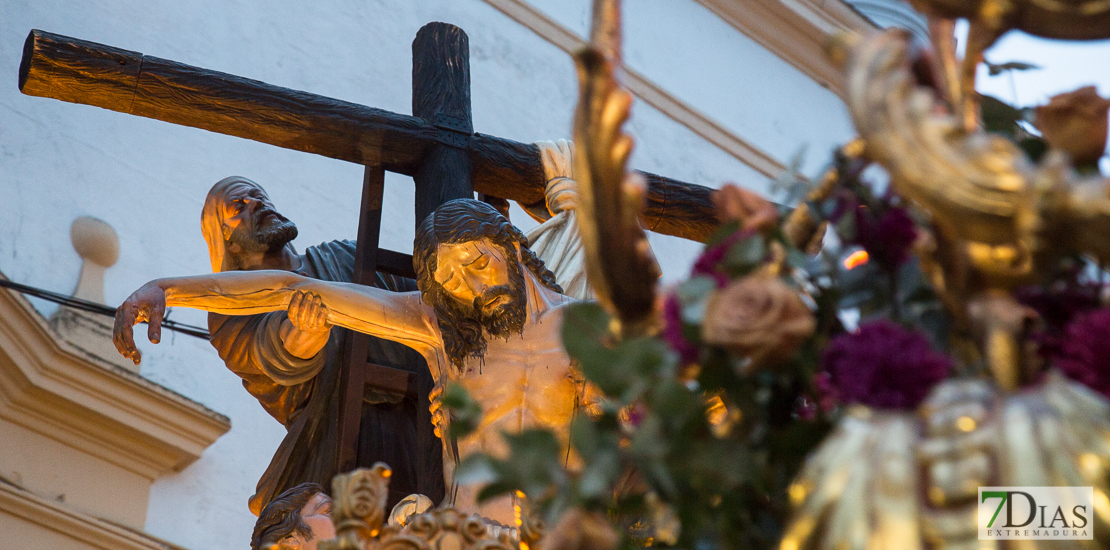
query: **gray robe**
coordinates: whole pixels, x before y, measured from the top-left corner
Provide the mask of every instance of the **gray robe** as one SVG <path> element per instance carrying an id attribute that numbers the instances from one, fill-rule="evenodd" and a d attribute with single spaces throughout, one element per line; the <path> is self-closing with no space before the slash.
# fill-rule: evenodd
<path id="1" fill-rule="evenodd" d="M 286 315 L 285 311 L 249 316 L 227 316 L 209 313 L 210 340 L 229 369 L 242 378 L 245 389 L 288 431 L 249 502 L 255 515 L 273 498 L 286 489 L 305 482 L 317 482 L 329 489 L 335 472 L 338 448 L 339 370 L 346 362 L 341 353 L 351 332 L 336 326 L 327 345 L 315 358 L 304 360 L 288 354 L 280 340 L 279 328 Z M 444 494 L 441 442 L 431 434 L 430 425 L 419 429 L 418 420 L 425 417 L 432 380 L 422 355 L 400 344 L 371 337 L 368 360 L 377 364 L 401 368 L 417 374 L 418 397 L 401 399 L 389 396 L 368 394 L 363 405 L 356 464 L 367 468 L 377 461 L 386 462 L 393 470 L 390 487 L 390 505 L 411 493 L 423 493 L 437 503 Z M 308 248 L 298 274 L 326 281 L 350 282 L 353 277 L 355 242 L 335 241 Z M 393 291 L 417 290 L 413 280 L 379 273 L 374 286 Z"/>

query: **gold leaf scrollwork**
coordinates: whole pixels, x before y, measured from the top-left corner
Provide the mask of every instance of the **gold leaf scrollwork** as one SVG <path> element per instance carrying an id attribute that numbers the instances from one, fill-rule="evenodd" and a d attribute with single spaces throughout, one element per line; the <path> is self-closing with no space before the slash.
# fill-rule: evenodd
<path id="1" fill-rule="evenodd" d="M 619 85 L 616 74 L 620 66 L 620 3 L 613 0 L 597 0 L 594 4 L 594 14 L 591 45 L 574 54 L 581 89 L 574 119 L 575 170 L 580 192 L 579 223 L 586 255 L 587 271 L 599 301 L 619 323 L 617 333 L 627 336 L 651 332 L 654 327 L 655 285 L 660 272 L 639 222 L 639 215 L 644 206 L 644 182 L 625 168 L 633 146 L 633 139 L 622 131 L 632 103 L 632 95 Z"/>

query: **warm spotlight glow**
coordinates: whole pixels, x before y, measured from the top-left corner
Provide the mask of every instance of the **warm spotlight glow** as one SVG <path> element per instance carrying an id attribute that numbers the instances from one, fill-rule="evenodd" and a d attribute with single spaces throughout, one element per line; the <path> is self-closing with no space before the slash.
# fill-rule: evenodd
<path id="1" fill-rule="evenodd" d="M 844 267 L 850 270 L 865 264 L 869 261 L 869 254 L 864 250 L 860 250 L 853 253 L 846 258 L 843 263 Z"/>
<path id="2" fill-rule="evenodd" d="M 970 432 L 975 430 L 977 424 L 975 420 L 967 416 L 963 416 L 958 419 L 956 423 L 958 429 L 964 432 Z"/>
<path id="3" fill-rule="evenodd" d="M 795 482 L 789 486 L 788 493 L 792 505 L 797 506 L 803 503 L 808 493 L 806 488 L 802 483 Z"/>
<path id="4" fill-rule="evenodd" d="M 1102 461 L 1099 456 L 1093 453 L 1084 453 L 1080 455 L 1079 460 L 1080 465 L 1085 475 L 1090 478 L 1097 477 L 1102 465 Z"/>

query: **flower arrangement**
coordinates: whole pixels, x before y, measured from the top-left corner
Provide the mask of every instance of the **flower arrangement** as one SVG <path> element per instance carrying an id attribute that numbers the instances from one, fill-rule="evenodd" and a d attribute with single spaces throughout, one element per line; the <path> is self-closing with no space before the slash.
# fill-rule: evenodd
<path id="1" fill-rule="evenodd" d="M 583 467 L 568 472 L 562 445 L 550 431 L 534 430 L 506 436 L 511 457 L 471 456 L 458 466 L 459 481 L 486 483 L 486 498 L 519 490 L 530 516 L 551 522 L 563 517 L 555 532 L 583 535 L 550 539 L 544 550 L 654 546 L 708 549 L 777 547 L 786 529 L 790 505 L 805 497 L 793 483 L 805 460 L 847 411 L 865 408 L 878 413 L 911 415 L 939 384 L 956 377 L 990 379 L 994 362 L 982 352 L 983 326 L 1017 335 L 1018 384 L 1036 385 L 1052 369 L 1110 398 L 1110 310 L 1103 307 L 1103 270 L 1079 254 L 1055 256 L 1045 275 L 1003 295 L 981 292 L 971 304 L 955 303 L 957 279 L 942 271 L 960 263 L 938 256 L 953 248 L 929 211 L 898 195 L 871 173 L 858 142 L 838 150 L 820 183 L 813 186 L 793 169 L 776 183 L 785 207 L 728 184 L 715 197 L 721 229 L 709 240 L 687 279 L 659 298 L 657 334 L 614 339 L 608 315 L 597 304 L 578 304 L 565 313 L 564 347 L 601 398 L 590 414 L 579 415 L 571 426 L 569 446 Z M 1036 113 L 1046 141 L 1013 128 L 987 128 L 1012 137 L 1030 152 L 1075 148 L 1076 168 L 1088 169 L 1105 145 L 1107 102 L 1086 90 L 1054 100 Z M 473 426 L 475 410 L 463 392 L 452 390 L 444 401 Z M 1015 117 L 987 117 L 982 118 L 1017 125 Z"/>

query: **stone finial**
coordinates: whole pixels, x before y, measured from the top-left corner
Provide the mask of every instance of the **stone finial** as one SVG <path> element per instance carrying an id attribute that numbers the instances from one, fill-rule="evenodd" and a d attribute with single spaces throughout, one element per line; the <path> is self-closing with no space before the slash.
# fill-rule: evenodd
<path id="1" fill-rule="evenodd" d="M 105 304 L 104 290 L 105 270 L 116 263 L 120 252 L 118 235 L 109 224 L 96 218 L 85 216 L 74 219 L 70 231 L 71 242 L 82 260 L 79 278 L 73 293 L 74 297 L 98 303 Z M 50 319 L 51 325 L 60 336 L 83 351 L 108 363 L 137 373 L 139 368 L 116 352 L 112 341 L 112 318 L 62 306 Z"/>
<path id="2" fill-rule="evenodd" d="M 104 276 L 105 270 L 115 264 L 119 256 L 119 239 L 114 229 L 104 221 L 84 215 L 74 220 L 70 229 L 71 240 L 74 247 L 83 260 L 79 280 L 73 294 L 75 297 L 104 304 Z"/>

